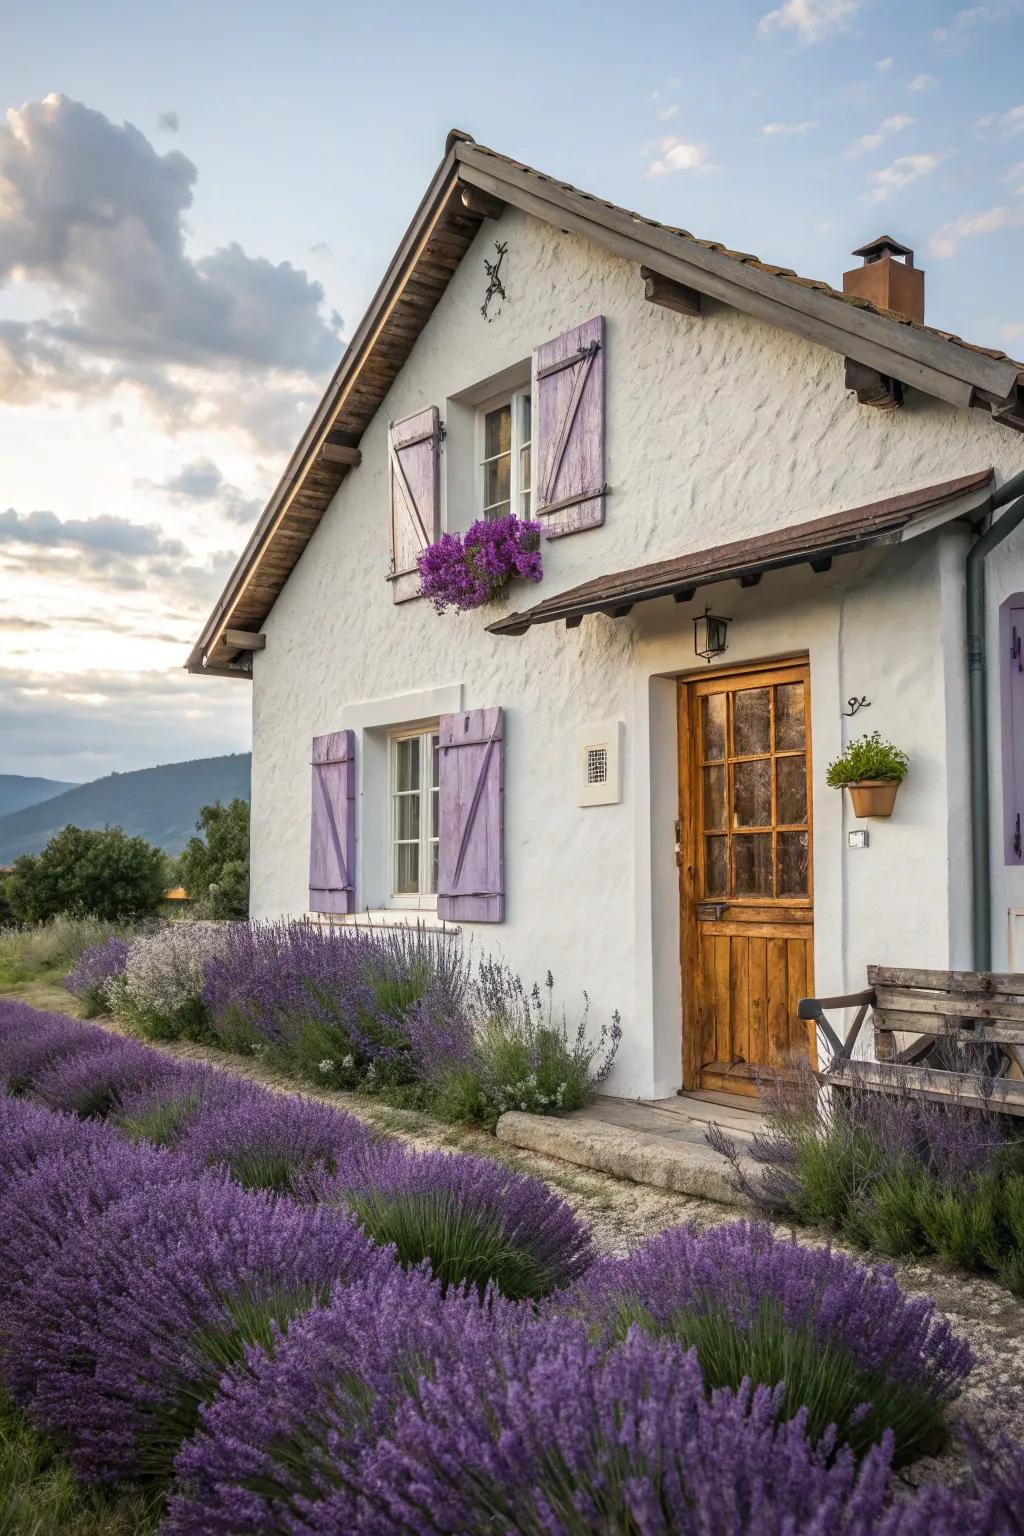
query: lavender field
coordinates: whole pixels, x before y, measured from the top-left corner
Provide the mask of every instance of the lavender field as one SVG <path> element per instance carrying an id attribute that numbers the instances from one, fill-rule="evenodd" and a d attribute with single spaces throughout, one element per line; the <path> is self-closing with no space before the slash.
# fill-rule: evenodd
<path id="1" fill-rule="evenodd" d="M 276 1093 L 62 1016 L 3 1001 L 0 1015 L 0 1382 L 17 1415 L 67 1457 L 81 1486 L 142 1495 L 162 1533 L 192 1533 L 444 1533 L 448 1536 L 709 1533 L 979 1536 L 1021 1530 L 1024 1458 L 1018 1446 L 967 1439 L 971 1473 L 952 1486 L 908 1483 L 906 1471 L 959 1437 L 957 1399 L 976 1361 L 928 1299 L 903 1293 L 889 1270 L 775 1237 L 766 1226 L 737 1222 L 704 1231 L 673 1227 L 624 1258 L 598 1256 L 586 1226 L 544 1182 L 477 1157 L 411 1150 L 328 1106 Z"/>

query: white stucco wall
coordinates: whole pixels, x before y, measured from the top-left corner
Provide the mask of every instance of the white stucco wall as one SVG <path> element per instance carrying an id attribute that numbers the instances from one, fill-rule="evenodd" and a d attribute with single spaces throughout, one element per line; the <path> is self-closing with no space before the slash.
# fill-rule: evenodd
<path id="1" fill-rule="evenodd" d="M 362 466 L 346 480 L 264 626 L 268 648 L 254 657 L 252 914 L 263 917 L 306 911 L 310 738 L 351 723 L 360 737 L 359 905 L 380 900 L 380 725 L 436 716 L 438 698 L 506 709 L 506 923 L 478 927 L 473 942 L 505 952 L 529 981 L 551 968 L 570 1007 L 586 987 L 598 1020 L 619 1007 L 627 1034 L 612 1087 L 623 1093 L 671 1092 L 679 1083 L 678 902 L 673 858 L 675 673 L 694 668 L 691 613 L 669 602 L 639 606 L 627 621 L 590 617 L 574 632 L 552 624 L 518 639 L 488 636 L 483 613 L 439 617 L 422 601 L 393 606 L 387 574 L 386 423 L 435 402 L 451 425 L 441 479 L 449 485 L 448 526 L 463 527 L 472 519 L 465 408 L 448 401 L 525 362 L 537 345 L 598 312 L 606 317 L 607 521 L 603 528 L 546 545 L 544 587 L 513 592 L 516 607 L 592 576 L 839 510 L 995 464 L 1002 478 L 1024 466 L 1024 441 L 975 413 L 912 397 L 900 412 L 871 412 L 845 395 L 840 358 L 718 305 L 692 321 L 645 304 L 636 268 L 514 211 L 484 227 L 362 442 Z M 896 552 L 844 559 L 820 577 L 805 569 L 768 576 L 752 591 L 731 586 L 719 603 L 733 618 L 726 661 L 811 655 L 815 799 L 816 981 L 821 992 L 859 985 L 867 959 L 923 964 L 965 963 L 965 741 L 962 666 L 962 534 L 931 535 Z M 847 852 L 845 798 L 824 788 L 824 765 L 840 749 L 843 700 L 856 692 L 873 700 L 852 727 L 890 733 L 914 758 L 892 822 L 872 824 L 869 850 Z M 584 810 L 575 805 L 574 730 L 611 717 L 624 722 L 623 802 Z M 496 237 L 510 244 L 502 271 L 509 296 L 491 325 L 482 320 L 483 257 Z M 1024 590 L 1020 545 L 1001 554 L 995 583 Z M 400 706 L 380 702 L 420 691 L 427 696 Z"/>

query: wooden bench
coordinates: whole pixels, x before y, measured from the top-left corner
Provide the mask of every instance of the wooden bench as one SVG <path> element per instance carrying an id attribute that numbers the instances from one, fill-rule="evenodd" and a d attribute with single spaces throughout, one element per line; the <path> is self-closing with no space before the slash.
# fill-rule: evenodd
<path id="1" fill-rule="evenodd" d="M 802 1000 L 799 1005 L 799 1018 L 814 1022 L 833 1054 L 821 1080 L 838 1085 L 854 1081 L 877 1089 L 909 1089 L 931 1099 L 955 1098 L 962 1102 L 984 1104 L 1000 1112 L 1024 1116 L 1024 1081 L 1020 1074 L 1024 1059 L 1024 974 L 923 970 L 868 966 L 868 989 L 849 996 Z M 870 1010 L 873 1016 L 876 1061 L 853 1060 L 853 1047 Z M 824 1010 L 856 1007 L 856 1016 L 842 1040 Z"/>

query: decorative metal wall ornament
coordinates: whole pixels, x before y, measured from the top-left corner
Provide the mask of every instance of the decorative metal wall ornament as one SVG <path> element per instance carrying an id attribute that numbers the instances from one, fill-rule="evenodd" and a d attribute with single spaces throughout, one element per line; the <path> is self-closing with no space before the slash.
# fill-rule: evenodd
<path id="1" fill-rule="evenodd" d="M 713 615 L 707 606 L 703 615 L 694 618 L 694 637 L 695 653 L 710 663 L 714 657 L 722 655 L 727 647 L 726 632 L 731 619 Z"/>
<path id="2" fill-rule="evenodd" d="M 502 262 L 508 248 L 507 242 L 495 242 L 497 261 L 484 260 L 485 270 L 488 277 L 488 284 L 480 313 L 490 323 L 494 317 L 489 312 L 492 301 L 498 296 L 504 301 L 507 296 L 499 275 Z"/>
<path id="3" fill-rule="evenodd" d="M 841 713 L 844 717 L 853 718 L 861 708 L 870 707 L 871 702 L 865 695 L 859 698 L 852 696 L 846 701 L 849 707 Z"/>

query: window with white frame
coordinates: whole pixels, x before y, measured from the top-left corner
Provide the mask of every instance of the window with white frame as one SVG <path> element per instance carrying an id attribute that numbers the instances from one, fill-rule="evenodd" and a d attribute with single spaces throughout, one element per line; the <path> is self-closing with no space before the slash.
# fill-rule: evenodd
<path id="1" fill-rule="evenodd" d="M 436 900 L 438 859 L 439 765 L 439 738 L 437 726 L 391 734 L 389 744 L 389 789 L 392 902 L 397 905 L 433 905 Z"/>
<path id="2" fill-rule="evenodd" d="M 526 387 L 501 400 L 492 402 L 480 409 L 480 499 L 481 515 L 488 520 L 504 517 L 512 513 L 521 519 L 530 518 L 531 494 L 532 405 L 530 389 Z"/>

